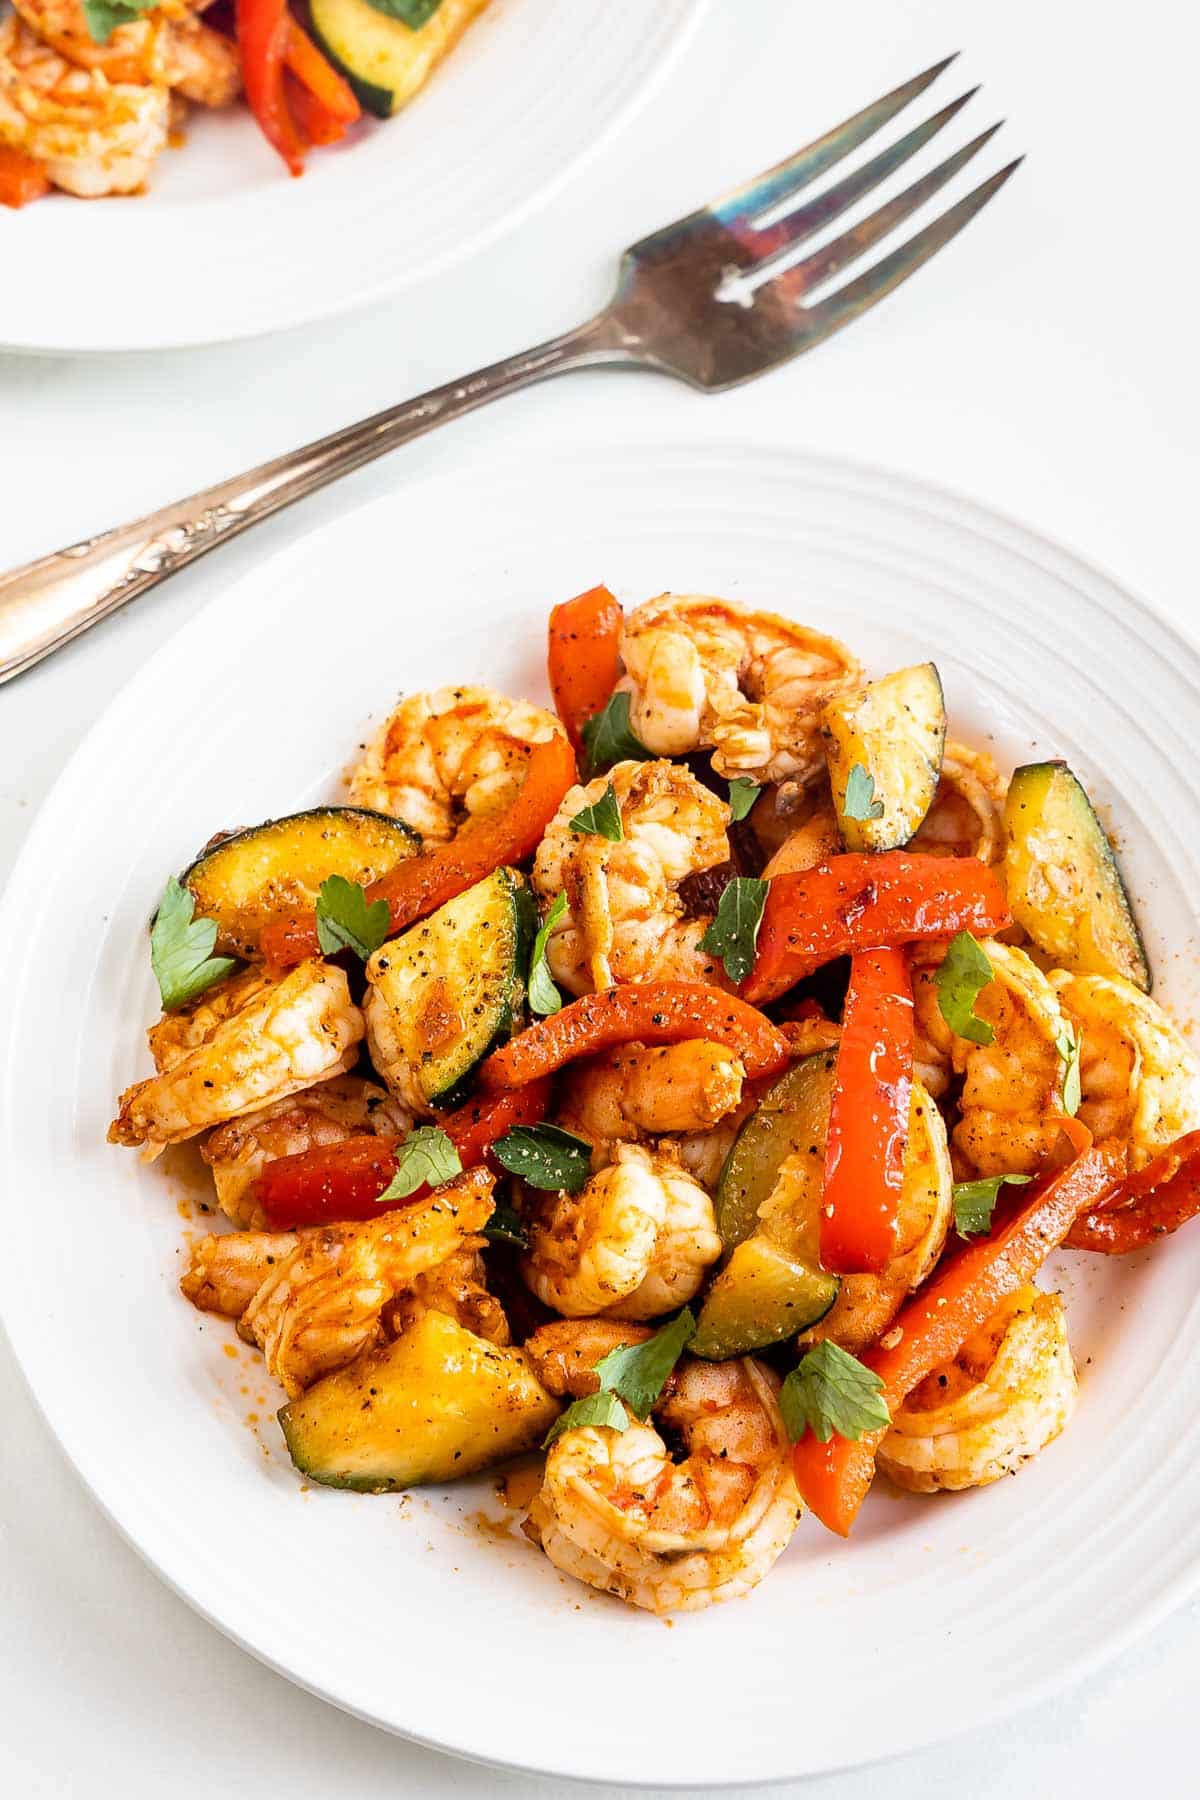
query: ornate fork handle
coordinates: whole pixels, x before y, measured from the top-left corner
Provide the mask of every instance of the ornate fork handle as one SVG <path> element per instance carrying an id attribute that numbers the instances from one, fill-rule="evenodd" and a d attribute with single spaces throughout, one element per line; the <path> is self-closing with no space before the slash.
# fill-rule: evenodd
<path id="1" fill-rule="evenodd" d="M 43 557 L 0 576 L 0 682 L 7 681 L 211 549 L 304 496 L 435 427 L 548 376 L 596 363 L 634 360 L 634 347 L 607 312 L 580 328 L 382 412 L 132 522 Z"/>

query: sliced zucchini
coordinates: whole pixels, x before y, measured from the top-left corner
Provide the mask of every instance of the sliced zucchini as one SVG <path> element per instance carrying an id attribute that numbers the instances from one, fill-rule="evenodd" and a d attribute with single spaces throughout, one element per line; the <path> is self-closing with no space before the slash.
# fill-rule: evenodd
<path id="1" fill-rule="evenodd" d="M 822 1181 L 835 1052 L 825 1050 L 794 1065 L 769 1090 L 754 1113 L 745 1120 L 727 1156 L 718 1184 L 715 1202 L 717 1228 L 727 1254 L 757 1229 L 759 1210 L 773 1192 L 779 1167 L 786 1157 L 799 1153 L 811 1158 L 818 1191 Z"/>
<path id="2" fill-rule="evenodd" d="M 706 1299 L 689 1349 L 696 1355 L 717 1360 L 744 1355 L 815 1325 L 832 1309 L 839 1292 L 839 1279 L 772 1243 L 766 1236 L 758 1233 L 736 1246 L 728 1263 L 717 1276 Z"/>
<path id="3" fill-rule="evenodd" d="M 946 718 L 941 680 L 933 662 L 895 672 L 852 693 L 829 700 L 822 715 L 822 729 L 834 803 L 846 848 L 855 851 L 885 851 L 908 843 L 932 805 L 940 774 L 946 733 Z M 870 803 L 855 810 L 883 809 L 875 818 L 850 817 L 845 810 L 853 769 L 861 769 L 864 775 L 853 778 L 860 795 Z"/>
<path id="4" fill-rule="evenodd" d="M 414 29 L 364 0 L 310 0 L 310 16 L 314 37 L 347 78 L 364 108 L 379 117 L 390 117 L 415 95 L 477 15 L 489 4 L 489 0 L 443 0 L 426 23 Z"/>
<path id="5" fill-rule="evenodd" d="M 207 846 L 180 877 L 195 897 L 197 915 L 218 922 L 217 950 L 245 956 L 256 951 L 263 928 L 275 917 L 313 907 L 322 881 L 334 873 L 366 886 L 420 849 L 421 839 L 407 824 L 381 813 L 356 807 L 330 806 L 308 810 L 235 833 Z"/>
<path id="6" fill-rule="evenodd" d="M 384 944 L 367 963 L 368 994 L 365 1003 L 369 1045 L 377 1067 L 397 1093 L 414 1093 L 431 1108 L 451 1108 L 464 1099 L 479 1062 L 516 1028 L 524 998 L 524 984 L 536 911 L 522 873 L 502 867 L 397 938 Z"/>
<path id="7" fill-rule="evenodd" d="M 363 1491 L 384 1492 L 462 1477 L 538 1445 L 561 1407 L 541 1386 L 521 1349 L 498 1347 L 464 1329 L 448 1316 L 430 1310 L 392 1343 L 362 1354 L 354 1363 L 323 1378 L 277 1414 L 296 1469 L 320 1484 Z"/>
<path id="8" fill-rule="evenodd" d="M 1037 945 L 1056 964 L 1072 972 L 1122 976 L 1147 993 L 1151 988 L 1151 974 L 1140 932 L 1113 850 L 1082 785 L 1065 763 L 1057 760 L 1022 766 L 1013 773 L 1005 805 L 1005 873 L 1012 914 Z"/>

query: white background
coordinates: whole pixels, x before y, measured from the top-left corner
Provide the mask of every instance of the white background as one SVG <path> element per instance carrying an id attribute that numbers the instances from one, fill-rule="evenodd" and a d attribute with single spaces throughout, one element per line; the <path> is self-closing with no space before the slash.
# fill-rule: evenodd
<path id="1" fill-rule="evenodd" d="M 573 375 L 427 439 L 241 540 L 0 693 L 0 855 L 8 862 L 49 784 L 109 695 L 212 589 L 273 548 L 370 496 L 397 494 L 397 561 L 379 577 L 395 586 L 397 617 L 437 599 L 405 589 L 402 501 L 406 478 L 557 440 L 760 437 L 888 465 L 955 487 L 1066 541 L 1191 628 L 1196 610 L 1197 425 L 1194 77 L 1200 32 L 1170 0 L 1120 10 L 1112 1 L 865 0 L 822 8 L 790 0 L 720 0 L 667 89 L 569 190 L 484 259 L 375 312 L 270 341 L 162 356 L 86 360 L 0 358 L 0 563 L 6 566 L 128 516 L 564 328 L 600 303 L 619 247 L 784 153 L 952 48 L 966 52 L 937 95 L 984 81 L 953 142 L 1003 114 L 1009 121 L 983 165 L 1026 150 L 1030 161 L 982 218 L 909 286 L 818 354 L 739 392 L 711 399 L 635 373 Z M 289 1796 L 551 1794 L 562 1786 L 478 1769 L 405 1746 L 299 1692 L 233 1647 L 159 1584 L 92 1506 L 34 1412 L 6 1349 L 0 1348 L 0 1794 L 192 1799 L 252 1790 Z M 1194 1791 L 1194 1686 L 1200 1667 L 1200 1606 L 1190 1605 L 1099 1678 L 994 1729 L 893 1764 L 806 1784 L 806 1800 L 1090 1793 L 1097 1800 L 1138 1787 L 1171 1797 Z M 717 1670 L 691 1721 L 664 1720 L 667 1731 L 737 1730 L 737 1670 Z M 20 255 L 18 216 L 0 215 L 0 278 Z M 352 595 L 333 596 L 330 630 L 353 630 Z M 653 1696 L 595 1695 L 613 1717 Z M 112 1445 L 114 1458 L 153 1456 L 146 1443 Z M 263 705 L 287 707 L 264 670 Z M 37 1206 L 38 1195 L 7 1193 L 7 1205 Z M 804 1693 L 796 1693 L 795 1731 L 803 1733 Z"/>

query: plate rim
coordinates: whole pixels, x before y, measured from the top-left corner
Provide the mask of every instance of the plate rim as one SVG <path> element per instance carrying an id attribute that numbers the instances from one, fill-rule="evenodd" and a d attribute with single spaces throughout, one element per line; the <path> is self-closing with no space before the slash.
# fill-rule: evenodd
<path id="1" fill-rule="evenodd" d="M 739 460 L 758 457 L 803 476 L 880 485 L 926 517 L 947 517 L 976 535 L 993 536 L 995 527 L 1053 560 L 1040 564 L 1087 577 L 1089 603 L 1104 606 L 1094 587 L 1178 641 L 1194 657 L 1200 654 L 1200 631 L 1180 623 L 1155 602 L 1067 544 L 953 487 L 870 462 L 797 449 L 781 441 L 747 434 L 706 445 L 682 434 L 631 441 L 611 433 L 582 447 L 568 437 L 540 444 L 535 459 L 561 469 L 565 461 L 586 464 L 632 451 L 659 467 L 696 462 L 715 455 Z M 186 644 L 201 637 L 211 609 L 251 598 L 266 569 L 281 569 L 304 558 L 312 543 L 358 525 L 365 515 L 391 513 L 410 498 L 417 505 L 431 492 L 453 493 L 462 485 L 509 461 L 497 451 L 462 458 L 454 467 L 397 485 L 396 490 L 349 507 L 335 519 L 315 526 L 268 556 L 226 587 L 210 573 L 211 593 L 197 601 L 187 621 L 120 685 L 79 742 L 40 805 L 0 892 L 0 945 L 13 942 L 11 914 L 19 899 L 23 871 L 53 824 L 52 811 L 113 716 Z M 382 1719 L 316 1681 L 303 1677 L 211 1611 L 188 1587 L 186 1573 L 177 1573 L 130 1533 L 106 1490 L 106 1466 L 92 1467 L 76 1453 L 69 1419 L 65 1428 L 43 1401 L 11 1329 L 0 1267 L 0 1329 L 28 1394 L 68 1463 L 106 1519 L 164 1583 L 224 1636 L 293 1684 L 373 1726 L 432 1750 L 486 1766 L 555 1778 L 685 1790 L 720 1788 L 728 1779 L 664 1778 L 565 1769 L 561 1762 L 511 1760 L 477 1746 L 443 1740 Z M 880 1752 L 823 1756 L 796 1772 L 795 1766 L 738 1778 L 748 1788 L 888 1762 L 895 1757 L 985 1729 L 1078 1684 L 1140 1641 L 1200 1588 L 1200 1556 L 1190 1567 L 1169 1577 L 1102 1642 L 1013 1695 L 980 1704 L 968 1720 L 915 1725 Z M 9 1166 L 14 1159 L 10 1082 L 17 1036 L 15 1012 L 0 1033 L 0 1158 Z"/>
<path id="2" fill-rule="evenodd" d="M 654 98 L 692 44 L 713 5 L 713 0 L 680 0 L 685 8 L 678 29 L 657 61 L 614 110 L 594 138 L 583 140 L 543 181 L 512 206 L 480 224 L 474 232 L 425 261 L 409 265 L 340 299 L 310 307 L 298 306 L 266 323 L 207 332 L 203 330 L 133 337 L 107 334 L 102 341 L 74 341 L 65 335 L 28 340 L 0 335 L 0 353 L 44 357 L 74 356 L 140 355 L 258 341 L 368 310 L 428 281 L 433 281 L 481 255 L 551 203 L 606 150 L 616 134 L 626 128 Z M 614 265 L 620 249 L 613 251 Z"/>

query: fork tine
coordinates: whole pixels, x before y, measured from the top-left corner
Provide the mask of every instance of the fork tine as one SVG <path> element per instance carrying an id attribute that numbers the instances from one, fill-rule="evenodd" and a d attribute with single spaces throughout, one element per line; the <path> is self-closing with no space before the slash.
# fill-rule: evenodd
<path id="1" fill-rule="evenodd" d="M 796 304 L 798 348 L 809 348 L 840 330 L 897 288 L 952 239 L 993 198 L 1024 160 L 1023 155 L 1008 164 L 903 245 L 815 307 L 803 308 L 800 293 L 788 293 L 791 270 L 758 289 L 759 297 L 776 296 Z"/>
<path id="2" fill-rule="evenodd" d="M 979 89 L 969 90 L 812 201 L 768 227 L 755 229 L 740 225 L 732 229 L 744 246 L 756 253 L 761 265 L 817 232 L 886 180 L 950 122 Z"/>
<path id="3" fill-rule="evenodd" d="M 858 147 L 928 87 L 956 59 L 956 52 L 892 91 L 791 156 L 712 203 L 709 210 L 729 226 L 759 215 L 796 193 Z"/>
<path id="4" fill-rule="evenodd" d="M 1001 128 L 998 122 L 843 234 L 786 271 L 787 290 L 796 297 L 810 291 L 856 260 L 916 211 L 958 173 Z"/>

